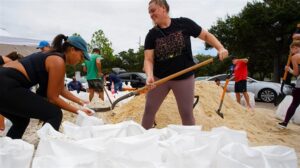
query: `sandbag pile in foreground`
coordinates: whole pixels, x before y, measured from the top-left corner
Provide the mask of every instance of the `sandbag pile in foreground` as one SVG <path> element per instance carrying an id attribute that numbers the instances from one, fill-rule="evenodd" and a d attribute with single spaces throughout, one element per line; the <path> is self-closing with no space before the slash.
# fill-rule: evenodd
<path id="1" fill-rule="evenodd" d="M 81 126 L 68 122 L 64 122 L 64 134 L 57 132 L 48 124 L 39 130 L 40 141 L 33 161 L 32 168 L 63 168 L 68 167 L 73 168 L 78 167 L 101 168 L 142 168 L 199 168 L 222 168 L 226 167 L 235 168 L 251 167 L 272 168 L 278 168 L 282 167 L 291 168 L 297 167 L 297 158 L 294 149 L 282 146 L 273 146 L 249 147 L 246 132 L 233 130 L 224 127 L 214 128 L 209 132 L 201 131 L 201 126 L 188 126 L 170 125 L 162 129 L 157 129 L 145 130 L 138 124 L 132 121 L 126 121 L 116 124 L 99 125 L 100 121 L 96 126 Z"/>

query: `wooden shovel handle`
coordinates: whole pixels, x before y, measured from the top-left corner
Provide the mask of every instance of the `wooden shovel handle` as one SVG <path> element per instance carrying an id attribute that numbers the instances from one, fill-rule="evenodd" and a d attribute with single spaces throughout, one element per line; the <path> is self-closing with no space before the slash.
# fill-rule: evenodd
<path id="1" fill-rule="evenodd" d="M 289 53 L 288 60 L 286 66 L 289 66 L 290 64 L 292 55 L 290 54 Z M 288 72 L 286 69 L 284 73 L 283 79 L 285 82 Z"/>
<path id="2" fill-rule="evenodd" d="M 168 81 L 177 77 L 186 73 L 194 70 L 201 67 L 213 62 L 213 60 L 215 59 L 211 58 L 207 60 L 190 67 L 173 74 L 161 79 L 154 82 L 153 85 L 158 86 Z M 147 85 L 135 91 L 136 92 L 140 94 L 140 93 L 144 93 L 148 91 L 149 87 L 149 85 L 148 87 Z"/>

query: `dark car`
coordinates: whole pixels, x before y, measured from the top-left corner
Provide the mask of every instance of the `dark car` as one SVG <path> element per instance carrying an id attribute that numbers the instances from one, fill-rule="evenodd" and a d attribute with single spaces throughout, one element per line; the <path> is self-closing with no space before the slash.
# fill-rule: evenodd
<path id="1" fill-rule="evenodd" d="M 118 75 L 126 85 L 127 84 L 130 82 L 130 83 L 133 88 L 137 88 L 145 86 L 146 82 L 146 74 L 141 72 L 125 72 L 123 73 L 122 73 Z"/>

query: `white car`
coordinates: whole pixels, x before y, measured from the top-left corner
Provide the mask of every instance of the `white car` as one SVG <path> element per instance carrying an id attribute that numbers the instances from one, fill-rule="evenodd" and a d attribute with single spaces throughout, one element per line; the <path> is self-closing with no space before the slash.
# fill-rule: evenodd
<path id="1" fill-rule="evenodd" d="M 198 76 L 200 77 L 196 77 L 195 80 L 196 81 L 206 80 L 211 77 L 209 76 Z"/>
<path id="2" fill-rule="evenodd" d="M 249 77 L 247 77 L 247 91 L 255 94 L 255 98 L 256 100 L 260 100 L 266 102 L 273 102 L 279 94 L 280 92 L 281 94 L 280 87 L 281 89 L 281 84 L 272 82 L 259 81 Z M 221 86 L 222 84 L 224 86 L 227 75 L 225 74 L 219 74 L 221 75 L 216 75 L 211 77 L 206 80 L 211 81 L 215 81 L 216 78 L 219 78 L 221 82 Z M 227 87 L 227 91 L 232 92 L 234 92 L 234 86 L 235 82 L 234 81 L 230 81 Z M 292 87 L 288 85 L 284 85 L 284 86 L 283 90 L 285 94 L 291 94 L 292 90 Z"/>

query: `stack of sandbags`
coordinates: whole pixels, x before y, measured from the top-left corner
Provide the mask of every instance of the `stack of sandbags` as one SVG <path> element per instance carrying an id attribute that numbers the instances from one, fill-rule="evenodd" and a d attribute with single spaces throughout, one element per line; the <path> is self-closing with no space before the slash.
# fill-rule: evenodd
<path id="1" fill-rule="evenodd" d="M 292 103 L 293 97 L 289 95 L 287 95 L 279 105 L 276 111 L 276 118 L 281 119 L 279 120 L 284 120 L 288 109 L 291 103 Z M 299 108 L 297 108 L 295 113 L 291 120 L 292 122 L 296 124 L 300 124 L 300 106 L 297 107 Z"/>
<path id="2" fill-rule="evenodd" d="M 12 139 L 8 137 L 4 137 L 0 138 L 0 167 L 3 168 L 29 168 L 30 166 L 34 150 L 34 146 L 22 140 L 18 139 Z"/>
<path id="3" fill-rule="evenodd" d="M 67 135 L 57 132 L 47 124 L 38 132 L 41 139 L 34 159 L 32 168 L 63 168 L 67 167 L 112 168 L 138 168 L 142 167 L 147 168 L 200 168 L 249 167 L 273 168 L 288 167 L 297 167 L 297 158 L 294 149 L 282 146 L 269 146 L 249 147 L 246 131 L 233 130 L 226 127 L 215 128 L 210 131 L 202 131 L 200 126 L 192 126 L 170 125 L 162 129 L 155 129 L 145 130 L 138 124 L 132 121 L 125 121 L 117 124 L 86 126 L 87 130 L 91 130 L 93 136 L 81 137 L 81 139 L 74 139 L 76 133 Z"/>

